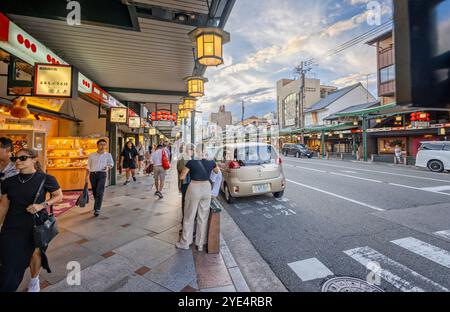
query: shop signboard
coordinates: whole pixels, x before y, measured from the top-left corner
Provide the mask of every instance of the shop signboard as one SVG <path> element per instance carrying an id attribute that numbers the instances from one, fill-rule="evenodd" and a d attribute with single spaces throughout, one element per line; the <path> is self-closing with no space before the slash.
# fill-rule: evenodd
<path id="1" fill-rule="evenodd" d="M 59 98 L 71 98 L 75 95 L 73 90 L 75 71 L 73 67 L 69 65 L 36 64 L 35 67 L 34 88 L 33 93 L 34 96 L 52 98 L 50 97 Z"/>
<path id="2" fill-rule="evenodd" d="M 127 108 L 119 107 L 112 107 L 110 110 L 110 122 L 112 123 L 127 124 L 128 118 L 128 110 Z"/>
<path id="3" fill-rule="evenodd" d="M 33 65 L 36 63 L 41 63 L 57 65 L 62 64 L 67 64 L 67 63 L 22 29 L 7 19 L 4 15 L 0 15 L 0 47 L 13 54 L 19 58 Z M 5 31 L 8 31 L 8 36 L 5 41 Z"/>
<path id="4" fill-rule="evenodd" d="M 78 80 L 78 90 L 83 93 L 88 94 L 92 93 L 93 84 L 92 80 L 89 79 L 81 73 L 79 73 Z"/>
<path id="5" fill-rule="evenodd" d="M 141 128 L 141 118 L 139 117 L 134 117 L 130 116 L 129 118 L 128 116 L 128 127 L 131 128 Z"/>
<path id="6" fill-rule="evenodd" d="M 149 131 L 149 135 L 153 136 L 157 134 L 156 129 L 154 128 L 150 128 Z"/>
<path id="7" fill-rule="evenodd" d="M 92 92 L 89 94 L 88 95 L 89 97 L 97 102 L 104 104 L 107 104 L 109 101 L 109 95 L 101 88 L 96 84 L 94 83 L 92 83 Z"/>

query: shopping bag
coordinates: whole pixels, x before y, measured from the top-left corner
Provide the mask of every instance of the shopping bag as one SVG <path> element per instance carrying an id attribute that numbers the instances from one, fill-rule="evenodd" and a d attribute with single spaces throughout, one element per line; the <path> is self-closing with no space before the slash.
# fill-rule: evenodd
<path id="1" fill-rule="evenodd" d="M 170 168 L 170 163 L 167 156 L 166 152 L 163 149 L 162 154 L 162 166 L 164 170 L 169 170 Z"/>
<path id="2" fill-rule="evenodd" d="M 79 198 L 78 198 L 76 202 L 76 206 L 78 206 L 82 208 L 86 206 L 89 202 L 89 196 L 88 183 L 86 183 L 84 187 L 83 191 Z"/>

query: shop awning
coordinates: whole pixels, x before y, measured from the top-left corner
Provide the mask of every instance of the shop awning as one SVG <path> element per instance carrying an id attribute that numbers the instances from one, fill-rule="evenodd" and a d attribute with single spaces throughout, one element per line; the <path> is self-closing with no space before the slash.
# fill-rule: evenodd
<path id="1" fill-rule="evenodd" d="M 396 103 L 390 103 L 392 104 L 388 104 L 380 106 L 364 109 L 355 111 L 339 113 L 334 114 L 338 117 L 349 117 L 366 116 L 370 114 L 385 112 L 392 110 L 398 107 Z"/>
<path id="2" fill-rule="evenodd" d="M 346 130 L 353 129 L 358 127 L 353 124 L 353 122 L 348 122 L 340 124 L 336 125 L 324 126 L 313 127 L 301 129 L 297 129 L 291 133 L 294 133 L 292 134 L 309 133 L 319 133 L 323 132 L 332 131 Z"/>
<path id="3" fill-rule="evenodd" d="M 280 130 L 279 133 L 281 135 L 291 135 L 293 130 L 292 128 L 284 128 Z"/>

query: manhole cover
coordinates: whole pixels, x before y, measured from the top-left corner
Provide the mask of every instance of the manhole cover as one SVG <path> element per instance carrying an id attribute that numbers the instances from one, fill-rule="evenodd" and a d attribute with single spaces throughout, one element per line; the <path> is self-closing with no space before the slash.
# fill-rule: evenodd
<path id="1" fill-rule="evenodd" d="M 349 277 L 336 277 L 338 278 L 333 278 L 325 282 L 322 288 L 322 292 L 383 292 L 382 289 L 374 285 L 372 285 L 363 280 L 355 278 Z"/>

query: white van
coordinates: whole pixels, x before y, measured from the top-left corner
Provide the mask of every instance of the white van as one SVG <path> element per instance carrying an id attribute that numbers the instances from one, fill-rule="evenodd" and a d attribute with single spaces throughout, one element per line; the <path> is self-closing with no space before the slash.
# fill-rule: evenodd
<path id="1" fill-rule="evenodd" d="M 416 166 L 426 168 L 433 172 L 442 172 L 445 170 L 450 170 L 450 141 L 430 141 L 428 142 L 422 142 L 417 155 L 416 160 Z"/>

